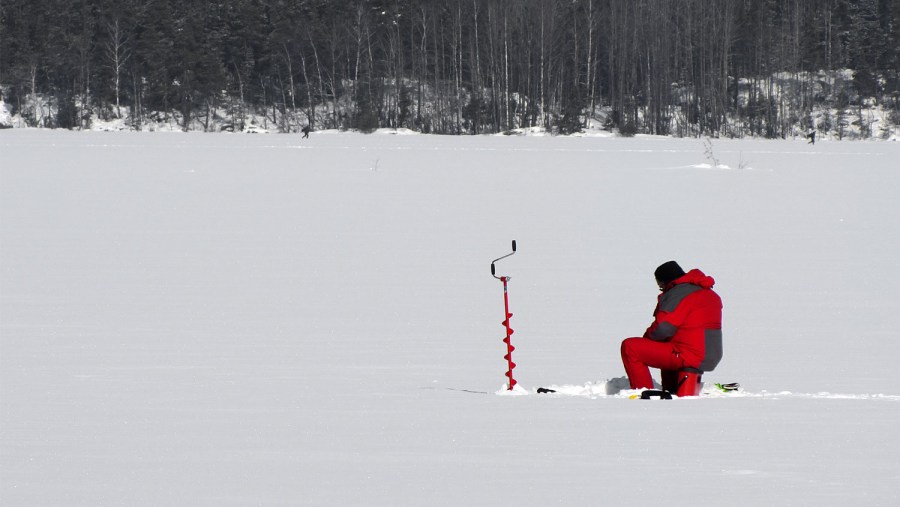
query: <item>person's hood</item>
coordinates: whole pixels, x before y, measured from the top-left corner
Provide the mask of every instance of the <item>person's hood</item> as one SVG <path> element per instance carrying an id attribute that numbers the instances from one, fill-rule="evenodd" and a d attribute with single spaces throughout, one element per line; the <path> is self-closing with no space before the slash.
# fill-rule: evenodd
<path id="1" fill-rule="evenodd" d="M 705 289 L 709 289 L 713 287 L 716 281 L 710 276 L 705 275 L 700 269 L 692 269 L 684 275 L 673 281 L 670 285 L 670 287 L 676 285 L 686 283 L 697 285 Z"/>

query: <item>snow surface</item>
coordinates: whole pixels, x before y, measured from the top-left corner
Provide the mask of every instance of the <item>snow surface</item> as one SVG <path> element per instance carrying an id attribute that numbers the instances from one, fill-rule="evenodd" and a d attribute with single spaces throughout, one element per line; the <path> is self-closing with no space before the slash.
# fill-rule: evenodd
<path id="1" fill-rule="evenodd" d="M 900 389 L 897 385 L 900 229 L 900 143 L 712 140 L 716 165 L 706 158 L 702 140 L 661 138 L 455 137 L 337 133 L 296 135 L 77 132 L 20 129 L 0 131 L 0 502 L 3 506 L 238 505 L 896 505 L 900 480 Z M 619 342 L 646 329 L 657 293 L 651 271 L 670 258 L 713 275 L 725 304 L 725 358 L 705 382 L 740 382 L 745 390 L 733 395 L 663 401 L 633 401 L 623 389 Z M 514 238 L 519 252 L 496 265 L 508 276 L 516 378 L 525 396 L 499 396 L 505 377 L 502 284 L 490 276 L 489 261 L 507 253 Z M 537 386 L 560 386 L 556 395 L 534 394 Z"/>

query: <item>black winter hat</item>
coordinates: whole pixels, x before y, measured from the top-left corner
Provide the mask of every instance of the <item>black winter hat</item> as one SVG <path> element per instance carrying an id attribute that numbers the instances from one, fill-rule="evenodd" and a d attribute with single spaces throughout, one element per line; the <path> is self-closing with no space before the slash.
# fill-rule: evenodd
<path id="1" fill-rule="evenodd" d="M 679 278 L 685 275 L 685 273 L 681 267 L 674 261 L 669 261 L 659 266 L 654 273 L 656 280 L 664 285 L 666 285 Z"/>

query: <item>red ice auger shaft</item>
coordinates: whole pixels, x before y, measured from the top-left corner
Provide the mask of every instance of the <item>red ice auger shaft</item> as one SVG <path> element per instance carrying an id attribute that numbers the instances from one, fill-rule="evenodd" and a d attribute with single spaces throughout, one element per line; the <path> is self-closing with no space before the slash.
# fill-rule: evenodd
<path id="1" fill-rule="evenodd" d="M 508 286 L 509 276 L 497 276 L 496 273 L 495 263 L 500 260 L 513 255 L 516 251 L 516 241 L 512 240 L 512 252 L 492 261 L 491 266 L 491 271 L 492 275 L 503 283 L 503 287 L 505 319 L 502 323 L 505 327 L 506 331 L 506 336 L 503 341 L 507 346 L 507 353 L 504 357 L 508 364 L 508 370 L 506 374 L 509 380 L 507 389 L 512 391 L 517 382 L 513 377 L 513 369 L 517 366 L 512 360 L 512 352 L 516 349 L 511 343 L 511 337 L 514 331 L 510 326 L 509 321 L 513 314 L 509 312 L 508 291 Z"/>

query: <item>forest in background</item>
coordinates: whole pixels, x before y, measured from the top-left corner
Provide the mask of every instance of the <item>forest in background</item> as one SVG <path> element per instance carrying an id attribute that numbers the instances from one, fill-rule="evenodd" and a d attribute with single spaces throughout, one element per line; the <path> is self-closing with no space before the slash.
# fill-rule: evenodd
<path id="1" fill-rule="evenodd" d="M 879 136 L 900 123 L 900 0 L 409 0 L 0 0 L 0 100 L 28 126 L 89 129 L 93 121 L 119 119 L 136 130 L 158 122 L 172 122 L 185 130 L 244 129 L 252 121 L 283 132 L 297 132 L 306 124 L 316 129 L 406 128 L 425 133 L 458 134 L 496 133 L 536 127 L 564 135 L 595 125 L 625 135 L 640 134 L 779 138 L 814 129 L 840 136 L 852 126 L 861 137 Z M 880 122 L 871 116 L 874 109 L 886 113 Z"/>

